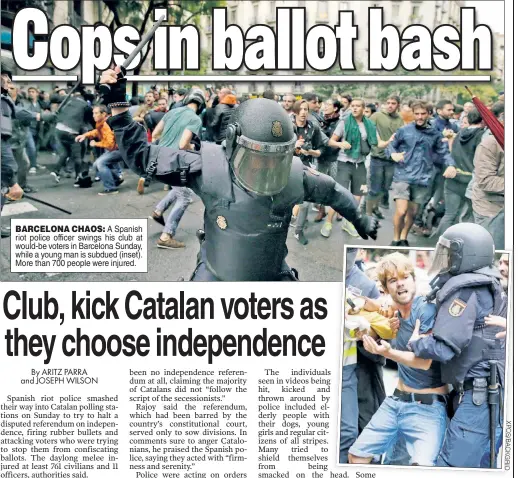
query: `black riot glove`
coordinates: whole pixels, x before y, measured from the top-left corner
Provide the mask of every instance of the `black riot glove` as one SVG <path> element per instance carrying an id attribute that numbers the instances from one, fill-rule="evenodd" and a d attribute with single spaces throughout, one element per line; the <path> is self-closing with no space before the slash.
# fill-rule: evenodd
<path id="1" fill-rule="evenodd" d="M 96 87 L 102 99 L 102 103 L 111 108 L 116 107 L 128 107 L 132 105 L 126 100 L 126 86 L 127 80 L 125 77 L 126 70 L 121 67 L 121 72 L 117 76 L 117 82 L 110 84 L 103 84 L 97 83 Z"/>
<path id="2" fill-rule="evenodd" d="M 370 236 L 370 238 L 376 240 L 377 236 L 377 232 L 380 225 L 378 221 L 374 218 L 365 215 L 361 215 L 353 222 L 352 222 L 358 233 L 363 239 L 368 240 Z"/>

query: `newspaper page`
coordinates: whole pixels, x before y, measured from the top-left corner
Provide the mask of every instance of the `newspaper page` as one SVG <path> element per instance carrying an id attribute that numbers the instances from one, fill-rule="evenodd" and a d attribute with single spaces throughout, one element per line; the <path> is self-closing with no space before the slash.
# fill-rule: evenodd
<path id="1" fill-rule="evenodd" d="M 513 115 L 505 115 L 505 105 L 513 105 L 513 1 L 325 1 L 5 0 L 1 6 L 1 149 L 0 478 L 82 478 L 112 476 L 151 478 L 374 478 L 416 475 L 414 466 L 427 476 L 489 472 L 511 477 L 514 470 L 513 369 L 513 161 L 503 159 L 513 154 Z"/>

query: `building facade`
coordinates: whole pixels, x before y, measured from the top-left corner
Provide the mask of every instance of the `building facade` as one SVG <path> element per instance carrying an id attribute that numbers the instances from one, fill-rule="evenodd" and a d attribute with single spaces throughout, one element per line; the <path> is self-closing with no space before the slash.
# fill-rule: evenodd
<path id="1" fill-rule="evenodd" d="M 355 43 L 356 64 L 360 66 L 368 54 L 368 12 L 370 7 L 382 7 L 384 12 L 384 24 L 394 24 L 401 31 L 409 24 L 422 24 L 432 31 L 441 24 L 450 24 L 458 27 L 460 22 L 460 8 L 465 5 L 463 1 L 444 0 L 436 1 L 393 0 L 377 1 L 364 0 L 344 1 L 310 1 L 298 0 L 287 1 L 229 0 L 227 4 L 227 24 L 238 24 L 244 32 L 253 25 L 264 24 L 276 29 L 276 7 L 291 7 L 306 8 L 306 29 L 312 25 L 321 24 L 332 26 L 339 24 L 339 11 L 354 11 L 354 22 L 358 27 L 359 36 Z M 252 79 L 255 73 L 242 70 L 238 73 L 248 75 L 251 80 L 249 84 L 241 83 L 236 85 L 237 93 L 259 93 L 270 87 L 279 92 L 293 91 L 301 94 L 312 87 L 307 83 L 280 83 L 274 81 L 274 73 L 262 71 L 256 74 L 272 74 L 272 81 L 267 83 L 255 82 Z M 212 17 L 204 16 L 201 22 L 201 49 L 209 53 L 209 75 L 212 62 Z M 280 71 L 275 74 L 293 74 L 293 72 L 284 72 Z M 344 74 L 344 82 L 348 79 Z"/>

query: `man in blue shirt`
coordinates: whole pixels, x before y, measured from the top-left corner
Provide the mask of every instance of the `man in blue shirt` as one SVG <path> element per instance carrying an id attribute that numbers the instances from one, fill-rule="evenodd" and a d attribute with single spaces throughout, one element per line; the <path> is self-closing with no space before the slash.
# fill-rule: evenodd
<path id="1" fill-rule="evenodd" d="M 436 310 L 435 306 L 426 302 L 424 297 L 416 296 L 416 284 L 413 266 L 409 259 L 400 253 L 386 255 L 378 266 L 378 276 L 386 292 L 390 294 L 400 319 L 400 327 L 392 346 L 383 340 L 378 345 L 372 337 L 363 336 L 364 347 L 368 352 L 386 357 L 398 362 L 399 381 L 392 396 L 387 397 L 353 446 L 349 449 L 349 463 L 367 464 L 371 462 L 373 458 L 390 450 L 399 439 L 405 444 L 412 465 L 434 466 L 440 451 L 447 425 L 446 398 L 448 387 L 441 381 L 440 364 L 431 361 L 414 357 L 408 361 L 407 343 L 417 328 L 420 333 L 427 333 L 432 329 L 435 319 Z"/>
<path id="2" fill-rule="evenodd" d="M 401 128 L 396 132 L 394 140 L 388 145 L 385 151 L 387 156 L 397 163 L 395 169 L 392 187 L 396 204 L 396 210 L 393 217 L 394 235 L 391 245 L 409 247 L 407 238 L 420 205 L 424 205 L 427 199 L 428 188 L 435 174 L 434 161 L 439 161 L 447 167 L 444 173 L 444 178 L 453 178 L 456 174 L 455 163 L 449 151 L 447 143 L 443 142 L 443 136 L 437 129 L 429 124 L 429 112 L 426 104 L 419 101 L 412 104 L 415 121 Z"/>
<path id="3" fill-rule="evenodd" d="M 453 116 L 455 111 L 454 106 L 449 100 L 440 100 L 436 106 L 437 115 L 431 122 L 432 126 L 436 129 L 442 134 L 444 130 L 450 130 L 454 133 L 458 133 L 459 129 L 458 125 L 452 121 Z"/>

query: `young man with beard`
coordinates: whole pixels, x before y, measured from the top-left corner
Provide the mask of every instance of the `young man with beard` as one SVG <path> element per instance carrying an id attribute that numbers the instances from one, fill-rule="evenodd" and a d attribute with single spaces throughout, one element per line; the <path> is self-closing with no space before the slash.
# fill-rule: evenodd
<path id="1" fill-rule="evenodd" d="M 415 121 L 399 129 L 396 133 L 394 139 L 385 150 L 386 157 L 396 162 L 393 183 L 394 200 L 396 201 L 396 210 L 393 217 L 394 235 L 391 245 L 409 247 L 407 238 L 420 205 L 424 205 L 427 201 L 428 188 L 433 179 L 435 171 L 434 161 L 440 161 L 447 166 L 444 174 L 444 178 L 454 178 L 456 174 L 455 163 L 449 151 L 447 143 L 443 142 L 443 135 L 428 123 L 430 115 L 427 105 L 420 101 L 415 101 L 412 106 Z"/>
<path id="2" fill-rule="evenodd" d="M 394 174 L 395 164 L 391 159 L 387 159 L 384 149 L 373 147 L 371 152 L 370 173 L 370 179 L 369 188 L 366 205 L 366 213 L 370 216 L 374 215 L 380 219 L 384 218 L 378 207 L 380 200 L 387 194 L 391 187 Z M 400 128 L 404 126 L 404 122 L 398 112 L 401 101 L 398 96 L 392 95 L 387 100 L 385 106 L 385 111 L 376 112 L 369 118 L 374 124 L 381 139 L 385 141 L 389 140 L 396 132 Z"/>
<path id="3" fill-rule="evenodd" d="M 440 363 L 414 357 L 408 359 L 407 345 L 411 337 L 417 333 L 428 333 L 435 323 L 436 307 L 432 304 L 428 303 L 424 297 L 416 296 L 416 285 L 414 269 L 409 259 L 400 253 L 393 253 L 384 257 L 378 266 L 378 277 L 384 289 L 391 297 L 400 320 L 400 326 L 396 337 L 390 346 L 385 340 L 377 344 L 375 340 L 367 335 L 363 336 L 363 343 L 366 350 L 371 353 L 381 355 L 397 362 L 399 379 L 393 395 L 386 398 L 358 439 L 349 450 L 349 463 L 364 464 L 370 463 L 374 457 L 389 451 L 400 440 L 405 446 L 412 465 L 434 466 L 440 451 L 447 425 L 446 401 L 449 387 L 441 382 Z"/>
<path id="4" fill-rule="evenodd" d="M 295 96 L 291 93 L 288 93 L 284 95 L 282 105 L 285 111 L 290 115 L 293 111 L 293 106 L 296 100 Z"/>

